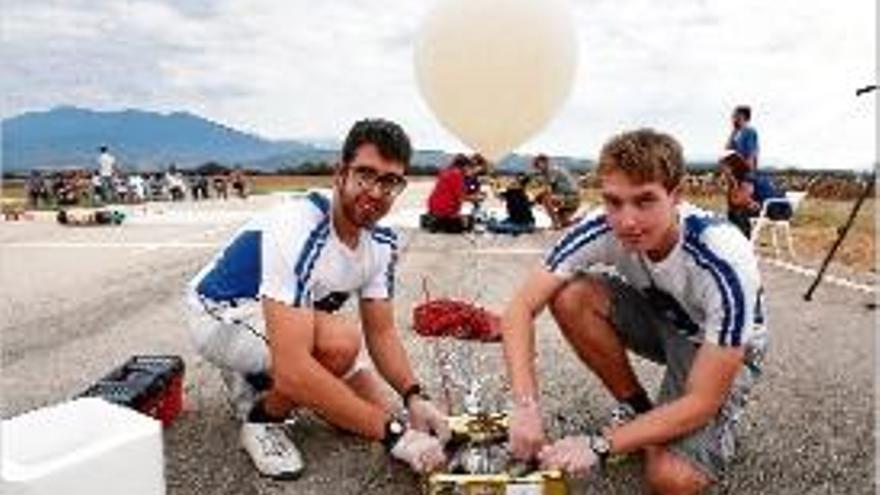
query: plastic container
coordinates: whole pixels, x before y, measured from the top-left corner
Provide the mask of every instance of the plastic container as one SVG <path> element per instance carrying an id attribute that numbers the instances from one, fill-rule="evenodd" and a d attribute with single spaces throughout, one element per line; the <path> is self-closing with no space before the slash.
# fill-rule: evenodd
<path id="1" fill-rule="evenodd" d="M 0 464 L 0 493 L 20 495 L 87 495 L 100 494 L 165 495 L 163 448 L 160 422 L 144 415 L 97 398 L 80 398 L 57 405 L 42 408 L 2 421 L 0 432 L 2 457 Z"/>

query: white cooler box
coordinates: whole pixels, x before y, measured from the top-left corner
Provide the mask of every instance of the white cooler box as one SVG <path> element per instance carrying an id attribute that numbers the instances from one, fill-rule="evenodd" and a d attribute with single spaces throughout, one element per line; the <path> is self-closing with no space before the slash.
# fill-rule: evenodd
<path id="1" fill-rule="evenodd" d="M 98 398 L 82 398 L 60 404 L 39 409 L 2 421 L 0 440 L 2 447 L 0 462 L 0 493 L 11 495 L 93 495 L 97 494 L 130 495 L 165 495 L 163 448 L 160 422 L 133 410 L 115 405 Z"/>

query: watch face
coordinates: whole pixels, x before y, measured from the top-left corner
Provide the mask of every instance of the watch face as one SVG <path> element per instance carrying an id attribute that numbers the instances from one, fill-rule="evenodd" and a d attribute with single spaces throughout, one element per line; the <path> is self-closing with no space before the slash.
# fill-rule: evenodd
<path id="1" fill-rule="evenodd" d="M 390 421 L 389 428 L 392 434 L 399 434 L 403 433 L 404 429 L 403 425 L 400 421 L 396 420 Z"/>
<path id="2" fill-rule="evenodd" d="M 595 453 L 601 455 L 607 455 L 610 451 L 610 444 L 606 438 L 602 436 L 596 436 L 592 438 L 591 447 Z"/>

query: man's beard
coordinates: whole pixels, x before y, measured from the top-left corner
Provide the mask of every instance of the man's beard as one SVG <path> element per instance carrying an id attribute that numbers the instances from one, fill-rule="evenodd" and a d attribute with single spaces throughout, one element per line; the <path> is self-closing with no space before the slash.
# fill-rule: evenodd
<path id="1" fill-rule="evenodd" d="M 387 213 L 387 209 L 374 202 L 368 201 L 358 202 L 357 197 L 353 200 L 343 202 L 343 211 L 349 221 L 353 224 L 361 228 L 371 228 Z"/>

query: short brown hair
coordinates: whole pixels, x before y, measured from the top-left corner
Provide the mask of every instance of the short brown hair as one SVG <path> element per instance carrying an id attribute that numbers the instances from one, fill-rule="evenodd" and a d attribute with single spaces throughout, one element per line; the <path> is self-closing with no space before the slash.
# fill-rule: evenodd
<path id="1" fill-rule="evenodd" d="M 683 153 L 681 145 L 670 135 L 646 128 L 622 133 L 611 138 L 602 148 L 597 169 L 599 176 L 615 171 L 620 171 L 637 184 L 652 182 L 659 182 L 670 192 L 681 183 L 685 173 Z"/>

